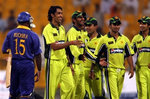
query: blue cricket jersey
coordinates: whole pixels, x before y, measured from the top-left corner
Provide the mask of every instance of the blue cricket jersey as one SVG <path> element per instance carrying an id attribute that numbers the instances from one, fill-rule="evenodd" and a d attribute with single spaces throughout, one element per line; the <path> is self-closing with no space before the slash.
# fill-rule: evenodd
<path id="1" fill-rule="evenodd" d="M 7 35 L 3 44 L 2 50 L 4 53 L 8 53 L 9 48 L 10 49 L 12 54 L 12 59 L 21 60 L 33 60 L 34 56 L 40 54 L 42 52 L 40 48 L 40 42 L 37 34 L 30 30 L 31 29 L 25 26 L 20 25 L 15 29 L 11 30 Z"/>

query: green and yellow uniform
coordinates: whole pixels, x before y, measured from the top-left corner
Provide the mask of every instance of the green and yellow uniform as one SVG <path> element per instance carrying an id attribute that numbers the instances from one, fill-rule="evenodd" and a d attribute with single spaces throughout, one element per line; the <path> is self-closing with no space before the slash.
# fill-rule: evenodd
<path id="1" fill-rule="evenodd" d="M 84 48 L 85 46 L 84 44 L 80 46 L 73 45 L 69 46 L 69 52 L 68 50 L 69 54 L 70 60 L 74 69 L 75 73 L 74 76 L 75 86 L 75 90 L 74 95 L 75 93 L 75 99 L 83 99 L 85 95 L 85 85 L 84 80 L 85 82 L 84 77 L 84 68 L 82 62 L 84 62 L 80 59 L 84 52 Z M 84 43 L 85 43 L 85 39 L 87 36 L 87 32 L 83 30 L 78 29 L 78 28 L 74 26 L 68 31 L 67 36 L 67 40 L 70 41 L 76 40 L 80 40 Z"/>
<path id="2" fill-rule="evenodd" d="M 94 54 L 97 55 L 97 60 L 96 58 L 97 63 L 99 63 L 99 59 L 102 55 L 103 52 L 105 56 L 108 63 L 107 68 L 105 71 L 106 81 L 107 89 L 109 96 L 110 99 L 119 99 L 123 85 L 124 77 L 125 73 L 124 60 L 125 56 L 127 57 L 134 53 L 130 46 L 130 42 L 128 38 L 126 36 L 119 34 L 118 38 L 116 39 L 110 35 L 110 33 L 106 34 L 99 43 L 96 49 Z"/>
<path id="3" fill-rule="evenodd" d="M 71 99 L 72 96 L 73 98 L 74 82 L 71 71 L 70 67 L 67 66 L 68 62 L 66 55 L 66 53 L 65 48 L 58 50 L 56 50 L 50 49 L 50 45 L 53 43 L 57 42 L 58 43 L 64 43 L 66 41 L 65 34 L 65 30 L 63 26 L 61 25 L 57 28 L 52 24 L 47 24 L 44 29 L 43 31 L 43 35 L 45 40 L 45 57 L 48 58 L 46 57 L 50 56 L 50 66 L 48 67 L 46 67 L 46 92 L 45 99 L 55 99 L 55 94 L 59 83 L 60 83 L 61 93 L 61 99 Z M 47 53 L 50 52 L 49 54 Z M 47 64 L 47 59 L 46 62 Z"/>
<path id="4" fill-rule="evenodd" d="M 102 92 L 101 81 L 101 72 L 98 67 L 98 66 L 95 65 L 94 68 L 95 79 L 93 80 L 89 78 L 89 75 L 91 67 L 93 62 L 89 59 L 88 58 L 88 54 L 89 56 L 92 52 L 94 54 L 96 46 L 97 46 L 100 41 L 100 40 L 102 37 L 102 35 L 98 34 L 98 36 L 93 38 L 93 39 L 90 40 L 90 38 L 86 40 L 89 42 L 86 43 L 86 47 L 85 54 L 87 56 L 85 62 L 83 64 L 85 72 L 85 88 L 88 93 L 89 97 L 89 99 L 92 99 L 92 90 L 94 94 L 94 96 L 102 96 Z"/>
<path id="5" fill-rule="evenodd" d="M 150 63 L 150 31 L 149 33 L 145 38 L 142 36 L 142 32 L 141 31 L 138 35 L 134 36 L 133 40 L 132 41 L 132 46 L 136 54 L 137 51 L 136 71 L 136 78 L 138 93 L 138 99 L 150 99 L 150 68 L 149 70 L 148 66 Z"/>

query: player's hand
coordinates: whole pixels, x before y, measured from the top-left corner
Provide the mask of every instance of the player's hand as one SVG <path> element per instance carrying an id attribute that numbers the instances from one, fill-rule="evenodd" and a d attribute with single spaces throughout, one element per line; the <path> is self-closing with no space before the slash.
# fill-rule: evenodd
<path id="1" fill-rule="evenodd" d="M 34 75 L 35 79 L 35 82 L 38 82 L 40 78 L 41 71 L 39 71 Z"/>
<path id="2" fill-rule="evenodd" d="M 95 78 L 95 74 L 93 70 L 91 70 L 89 74 L 89 78 L 94 79 Z"/>
<path id="3" fill-rule="evenodd" d="M 71 45 L 76 45 L 80 46 L 84 43 L 80 40 L 73 40 L 75 41 L 71 41 Z"/>
<path id="4" fill-rule="evenodd" d="M 73 66 L 72 68 L 72 64 L 71 63 L 70 67 L 73 77 L 75 73 Z"/>
<path id="5" fill-rule="evenodd" d="M 132 69 L 130 69 L 129 74 L 127 74 L 131 76 L 128 78 L 132 78 L 134 75 L 134 70 Z"/>
<path id="6" fill-rule="evenodd" d="M 105 62 L 106 58 L 100 58 L 99 63 L 101 66 L 107 66 L 107 62 L 106 61 Z"/>
<path id="7" fill-rule="evenodd" d="M 149 70 L 150 68 L 150 63 L 148 66 Z"/>

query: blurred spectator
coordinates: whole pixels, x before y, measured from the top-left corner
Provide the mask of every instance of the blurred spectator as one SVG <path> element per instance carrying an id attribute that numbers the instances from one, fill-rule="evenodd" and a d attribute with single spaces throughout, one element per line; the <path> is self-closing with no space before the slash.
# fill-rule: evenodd
<path id="1" fill-rule="evenodd" d="M 10 30 L 11 30 L 17 27 L 17 25 L 16 18 L 14 14 L 14 10 L 10 10 L 8 19 L 7 20 L 8 25 L 7 29 Z"/>
<path id="2" fill-rule="evenodd" d="M 5 21 L 2 17 L 2 12 L 0 12 L 0 32 L 5 32 L 6 28 L 7 28 L 7 24 L 6 19 Z"/>
<path id="3" fill-rule="evenodd" d="M 100 8 L 100 4 L 95 4 L 95 11 L 93 15 L 97 20 L 98 24 L 98 28 L 97 31 L 98 33 L 102 33 L 103 35 L 103 30 L 102 29 L 104 25 L 104 15 L 101 11 Z"/>
<path id="4" fill-rule="evenodd" d="M 118 4 L 114 4 L 111 8 L 111 12 L 110 13 L 111 17 L 116 16 L 121 17 L 121 14 L 120 16 L 122 8 L 120 3 L 116 3 Z"/>
<path id="5" fill-rule="evenodd" d="M 123 0 L 123 4 L 125 5 L 124 11 L 125 9 L 125 14 L 128 14 L 126 13 L 137 15 L 138 13 L 138 0 Z"/>
<path id="6" fill-rule="evenodd" d="M 73 5 L 76 6 L 85 6 L 90 4 L 91 0 L 73 0 Z"/>
<path id="7" fill-rule="evenodd" d="M 113 5 L 115 4 L 115 0 L 101 0 L 101 12 L 104 13 L 110 14 L 110 10 Z"/>

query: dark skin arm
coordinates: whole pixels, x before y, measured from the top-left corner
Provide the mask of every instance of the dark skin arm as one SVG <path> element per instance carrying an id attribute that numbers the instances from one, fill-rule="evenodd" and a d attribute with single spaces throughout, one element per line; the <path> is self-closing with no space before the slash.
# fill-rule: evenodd
<path id="1" fill-rule="evenodd" d="M 37 67 L 38 70 L 35 75 L 36 76 L 38 77 L 36 79 L 35 82 L 39 81 L 41 72 L 41 65 L 42 59 L 41 58 L 41 54 L 39 54 L 35 56 L 35 60 Z"/>
<path id="2" fill-rule="evenodd" d="M 75 40 L 75 41 L 66 42 L 62 44 L 60 44 L 57 42 L 51 44 L 51 48 L 54 50 L 57 50 L 65 48 L 69 46 L 70 45 L 81 45 L 82 43 L 83 42 L 79 40 Z"/>
<path id="3" fill-rule="evenodd" d="M 127 57 L 127 60 L 130 67 L 130 69 L 129 73 L 130 77 L 128 78 L 132 78 L 134 74 L 134 68 L 133 63 L 132 56 L 128 56 L 130 57 Z"/>

